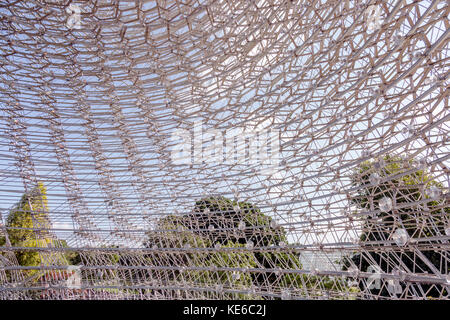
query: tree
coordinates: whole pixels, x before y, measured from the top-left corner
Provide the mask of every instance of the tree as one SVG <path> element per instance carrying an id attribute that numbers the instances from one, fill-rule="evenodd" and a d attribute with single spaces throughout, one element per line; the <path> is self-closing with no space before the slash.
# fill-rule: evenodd
<path id="1" fill-rule="evenodd" d="M 250 273 L 245 272 L 245 268 L 254 268 L 257 264 L 255 258 L 251 252 L 228 250 L 230 251 L 221 251 L 225 249 L 243 249 L 243 245 L 238 243 L 230 242 L 221 246 L 221 250 L 206 250 L 214 246 L 210 239 L 184 228 L 180 221 L 180 217 L 169 216 L 159 221 L 156 229 L 148 232 L 148 240 L 145 244 L 146 247 L 155 249 L 154 253 L 144 255 L 145 265 L 154 267 L 150 272 L 150 278 L 158 282 L 158 286 L 162 288 L 157 291 L 166 296 L 175 296 L 179 298 L 218 298 L 241 299 L 256 299 L 251 294 L 241 293 L 226 293 L 226 287 L 246 291 L 252 284 Z M 190 287 L 178 292 L 170 287 L 182 283 L 189 283 Z M 138 278 L 147 279 L 143 272 L 137 275 Z M 168 270 L 167 266 L 172 266 Z"/>
<path id="2" fill-rule="evenodd" d="M 225 244 L 229 241 L 235 241 L 242 244 L 246 244 L 251 241 L 254 246 L 264 246 L 277 245 L 281 243 L 286 243 L 287 239 L 285 230 L 281 226 L 277 226 L 271 217 L 261 213 L 260 209 L 251 203 L 247 202 L 243 202 L 233 201 L 224 197 L 212 197 L 198 200 L 195 205 L 194 212 L 183 216 L 182 224 L 186 227 L 201 235 L 208 237 L 211 241 Z"/>
<path id="3" fill-rule="evenodd" d="M 46 189 L 40 181 L 37 186 L 29 193 L 23 195 L 21 199 L 10 212 L 6 220 L 7 235 L 12 246 L 21 247 L 38 247 L 40 242 L 45 242 L 49 243 L 51 240 L 48 235 L 48 231 L 50 224 L 48 217 L 48 206 L 46 193 Z M 41 257 L 38 251 L 23 250 L 15 252 L 18 262 L 22 266 L 38 266 L 41 262 Z"/>
<path id="4" fill-rule="evenodd" d="M 81 264 L 82 260 L 82 258 L 80 252 L 74 251 L 69 251 L 64 254 L 64 255 L 69 265 L 76 265 Z M 56 240 L 55 243 L 59 243 L 58 244 L 57 246 L 63 248 L 67 248 L 69 247 L 66 240 Z"/>
<path id="5" fill-rule="evenodd" d="M 227 245 L 234 243 L 259 247 L 284 246 L 288 243 L 286 233 L 283 227 L 277 225 L 271 217 L 262 213 L 258 207 L 248 202 L 243 202 L 233 201 L 224 197 L 210 197 L 196 201 L 193 213 L 187 214 L 180 217 L 170 218 L 177 220 L 177 224 L 181 225 L 196 234 L 206 238 L 213 244 Z M 274 252 L 255 252 L 254 256 L 259 263 L 260 267 L 274 269 L 281 268 L 283 269 L 288 268 L 301 269 L 301 265 L 299 261 L 298 256 L 290 253 Z M 263 284 L 274 283 L 279 276 L 274 273 L 256 273 L 252 275 L 255 284 Z"/>
<path id="6" fill-rule="evenodd" d="M 354 254 L 351 259 L 356 266 L 363 272 L 373 272 L 374 267 L 384 273 L 402 272 L 425 273 L 434 273 L 429 263 L 442 273 L 447 272 L 441 255 L 446 253 L 428 248 L 436 244 L 435 240 L 429 240 L 427 245 L 421 247 L 417 245 L 405 245 L 408 239 L 423 238 L 445 235 L 445 218 L 450 212 L 448 200 L 440 196 L 443 186 L 430 175 L 421 161 L 407 160 L 400 157 L 387 156 L 379 161 L 370 161 L 364 162 L 357 168 L 352 176 L 352 184 L 358 188 L 358 193 L 351 201 L 361 212 L 372 212 L 372 215 L 367 216 L 363 224 L 363 231 L 359 239 L 368 248 L 366 252 Z M 421 288 L 428 297 L 438 297 L 446 293 L 445 288 L 430 284 L 422 284 L 420 289 L 416 285 L 409 288 L 419 293 Z M 360 283 L 360 288 L 380 297 L 389 297 L 396 293 L 388 285 L 367 289 L 364 283 Z M 382 242 L 398 240 L 392 244 L 402 247 L 402 251 L 396 250 L 377 250 Z M 347 270 L 351 263 L 347 258 L 344 262 L 344 270 Z M 401 284 L 403 292 L 406 287 L 405 283 Z"/>
<path id="7" fill-rule="evenodd" d="M 209 260 L 216 268 L 228 268 L 232 267 L 245 268 L 255 268 L 272 271 L 252 272 L 241 279 L 243 287 L 254 286 L 267 291 L 278 288 L 285 288 L 286 293 L 291 289 L 297 291 L 306 290 L 310 296 L 319 296 L 330 290 L 344 292 L 349 289 L 343 281 L 325 276 L 282 272 L 288 270 L 301 270 L 302 266 L 296 253 L 287 247 L 287 236 L 284 228 L 276 224 L 270 216 L 264 214 L 254 205 L 248 202 L 233 201 L 224 197 L 209 197 L 197 201 L 192 213 L 179 216 L 171 215 L 164 218 L 159 221 L 156 228 L 159 232 L 151 231 L 146 247 L 165 248 L 182 248 L 186 246 L 194 248 L 244 248 L 261 247 L 265 249 L 254 251 L 229 251 L 213 250 L 206 254 L 202 253 L 179 254 L 163 252 L 152 256 L 155 260 L 150 263 L 159 263 L 164 266 L 180 266 L 205 265 Z M 194 279 L 200 279 L 220 285 L 222 280 L 230 277 L 230 271 L 218 277 L 206 272 L 200 278 L 196 272 L 189 271 L 189 275 Z M 158 278 L 167 278 L 168 270 L 154 276 Z M 280 251 L 272 246 L 281 247 Z"/>
<path id="8" fill-rule="evenodd" d="M 49 246 L 58 247 L 68 247 L 65 240 L 56 239 L 50 235 L 51 223 L 48 214 L 48 209 L 47 190 L 42 182 L 39 182 L 30 192 L 23 195 L 20 200 L 11 210 L 6 221 L 6 234 L 0 238 L 0 247 L 6 245 L 6 237 L 8 237 L 10 245 L 14 247 L 24 247 L 33 248 Z M 44 254 L 36 250 L 17 250 L 14 253 L 20 266 L 41 266 Z M 66 257 L 57 254 L 52 256 L 52 259 L 57 259 L 62 264 L 66 264 L 66 259 L 76 261 L 78 254 L 69 252 Z M 37 274 L 39 270 L 28 270 L 24 271 L 28 277 Z"/>

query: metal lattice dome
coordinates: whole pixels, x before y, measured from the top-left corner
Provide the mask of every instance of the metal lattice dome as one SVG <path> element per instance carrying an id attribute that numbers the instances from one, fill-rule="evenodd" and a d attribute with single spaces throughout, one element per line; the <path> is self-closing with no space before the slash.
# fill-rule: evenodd
<path id="1" fill-rule="evenodd" d="M 450 278 L 449 129 L 449 9 L 447 1 L 388 0 L 384 1 L 225 0 L 91 1 L 48 0 L 6 1 L 0 2 L 0 212 L 0 299 L 448 299 Z"/>

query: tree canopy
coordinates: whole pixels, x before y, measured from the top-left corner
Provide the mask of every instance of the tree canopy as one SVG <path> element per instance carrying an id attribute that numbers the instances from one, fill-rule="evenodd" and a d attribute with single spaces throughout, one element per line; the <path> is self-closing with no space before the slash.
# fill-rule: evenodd
<path id="1" fill-rule="evenodd" d="M 288 248 L 287 235 L 283 227 L 276 224 L 270 216 L 263 214 L 259 208 L 252 203 L 235 201 L 222 197 L 210 197 L 199 200 L 195 204 L 193 212 L 182 215 L 170 215 L 159 220 L 155 229 L 149 232 L 149 238 L 145 245 L 150 248 L 185 248 L 188 253 L 165 253 L 151 255 L 150 264 L 154 265 L 158 263 L 165 266 L 190 266 L 190 270 L 179 274 L 204 283 L 215 283 L 220 286 L 239 274 L 238 283 L 232 287 L 240 286 L 245 287 L 254 286 L 263 291 L 275 287 L 297 290 L 308 288 L 311 295 L 319 295 L 328 290 L 342 292 L 349 289 L 344 282 L 329 277 L 295 273 L 282 271 L 302 270 L 302 266 L 300 262 L 298 253 Z M 225 271 L 217 273 L 204 270 L 201 274 L 191 269 L 200 266 L 230 269 L 235 268 L 243 269 L 250 268 L 257 268 L 266 271 L 246 273 L 231 271 Z M 235 250 L 253 246 L 267 249 L 255 251 Z M 159 273 L 158 278 L 168 278 Z M 205 250 L 213 248 L 217 249 L 212 251 Z M 176 275 L 171 276 L 175 279 Z"/>
<path id="2" fill-rule="evenodd" d="M 445 235 L 446 216 L 450 213 L 450 207 L 446 198 L 440 196 L 443 186 L 430 175 L 421 161 L 409 160 L 399 157 L 387 156 L 380 160 L 363 162 L 355 171 L 352 177 L 353 185 L 357 187 L 357 195 L 352 199 L 352 203 L 358 208 L 358 212 L 369 213 L 365 218 L 363 225 L 363 231 L 360 238 L 367 250 L 352 256 L 351 260 L 362 272 L 370 272 L 369 267 L 371 266 L 385 273 L 406 272 L 411 273 L 433 273 L 433 268 L 440 270 L 444 273 L 441 252 L 434 248 L 435 240 L 421 241 L 421 244 L 412 244 L 410 239 L 424 239 L 439 235 Z M 443 288 L 432 284 L 422 284 L 420 289 L 413 284 L 411 290 L 422 290 L 430 297 L 439 297 Z M 374 295 L 381 297 L 389 297 L 396 294 L 388 285 L 368 290 Z M 376 250 L 386 241 L 392 241 L 393 249 Z M 344 264 L 344 269 L 348 268 L 351 263 L 348 259 Z M 367 284 L 360 282 L 361 289 Z M 399 284 L 405 289 L 406 283 Z"/>
<path id="3" fill-rule="evenodd" d="M 7 245 L 7 236 L 11 247 L 17 247 L 34 248 L 51 246 L 58 247 L 67 247 L 66 241 L 57 239 L 48 232 L 51 227 L 51 223 L 48 214 L 48 207 L 47 192 L 46 188 L 42 182 L 39 182 L 29 193 L 24 193 L 19 201 L 10 211 L 5 224 L 6 230 L 6 234 L 0 237 L 0 247 Z M 14 253 L 19 265 L 28 267 L 41 265 L 43 261 L 43 254 L 37 250 L 17 250 Z M 67 257 L 63 257 L 59 255 L 55 255 L 61 264 L 65 264 L 67 259 L 76 263 L 78 253 L 67 253 Z M 37 273 L 37 270 L 24 271 L 29 276 Z"/>
<path id="4" fill-rule="evenodd" d="M 23 195 L 18 203 L 13 208 L 8 215 L 6 223 L 7 235 L 9 239 L 11 246 L 20 247 L 37 247 L 44 242 L 51 242 L 46 229 L 49 229 L 48 208 L 46 189 L 43 183 L 39 182 L 37 186 L 35 186 L 31 192 Z M 38 266 L 41 262 L 41 257 L 38 251 L 23 250 L 15 252 L 18 262 L 22 266 Z M 6 234 L 4 237 L 3 244 L 6 242 Z"/>

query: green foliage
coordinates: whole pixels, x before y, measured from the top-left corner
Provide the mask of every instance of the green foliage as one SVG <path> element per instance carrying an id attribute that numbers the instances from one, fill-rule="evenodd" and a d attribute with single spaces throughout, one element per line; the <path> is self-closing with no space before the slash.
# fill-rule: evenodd
<path id="1" fill-rule="evenodd" d="M 36 236 L 38 231 L 29 229 L 40 228 L 44 229 L 50 226 L 47 214 L 48 210 L 48 203 L 46 193 L 46 189 L 40 181 L 37 186 L 28 194 L 24 194 L 19 202 L 10 213 L 7 219 L 7 227 L 10 228 L 8 231 L 11 243 L 18 243 L 22 241 L 25 241 Z M 45 230 L 40 231 L 40 233 L 45 234 Z M 20 229 L 22 228 L 29 228 L 27 229 Z"/>
<path id="2" fill-rule="evenodd" d="M 366 161 L 357 168 L 352 176 L 353 185 L 358 187 L 358 194 L 351 201 L 361 210 L 366 211 L 378 209 L 378 202 L 385 197 L 395 199 L 396 207 L 387 212 L 379 212 L 373 217 L 366 217 L 360 239 L 367 247 L 376 245 L 371 245 L 370 242 L 390 240 L 394 230 L 399 227 L 405 228 L 411 238 L 432 237 L 444 233 L 444 216 L 450 214 L 450 209 L 444 200 L 432 200 L 423 192 L 431 187 L 443 188 L 442 184 L 435 180 L 418 161 L 391 156 L 386 156 L 380 162 L 372 161 Z M 393 263 L 398 260 L 392 253 L 374 250 L 367 254 L 356 253 L 351 259 L 365 273 L 370 265 L 369 261 L 375 261 L 383 272 L 390 273 L 394 268 Z M 414 255 L 413 251 L 406 249 L 400 256 L 401 264 L 406 267 L 412 272 L 432 272 L 428 265 Z M 421 253 L 439 270 L 441 266 L 441 253 L 431 250 L 422 250 Z M 391 296 L 386 289 L 371 289 L 371 293 L 383 296 Z M 370 177 L 374 172 L 380 176 L 380 183 L 374 185 L 370 183 Z M 429 287 L 431 296 L 440 296 L 438 290 L 430 286 L 422 285 L 425 290 Z M 343 269 L 346 270 L 350 264 L 349 258 L 345 258 Z M 423 205 L 411 204 L 414 202 L 427 200 Z M 387 261 L 391 261 L 388 265 Z"/>
<path id="3" fill-rule="evenodd" d="M 351 299 L 352 297 L 347 294 L 357 293 L 360 291 L 356 288 L 349 288 L 347 282 L 343 279 L 334 278 L 329 276 L 305 274 L 292 273 L 284 275 L 281 279 L 281 287 L 305 288 L 304 294 L 310 298 L 318 298 L 322 297 L 331 298 L 324 295 L 328 292 L 332 292 L 336 294 L 338 293 L 342 293 L 342 299 Z"/>
<path id="4" fill-rule="evenodd" d="M 75 251 L 67 251 L 64 255 L 65 258 L 69 265 L 76 265 L 81 264 L 82 260 L 80 253 Z M 57 243 L 56 247 L 67 248 L 68 248 L 68 246 L 66 240 L 54 240 L 55 243 Z"/>
<path id="5" fill-rule="evenodd" d="M 154 231 L 149 232 L 149 238 L 145 245 L 150 248 L 159 248 L 163 250 L 169 248 L 187 248 L 185 251 L 163 251 L 150 255 L 148 259 L 148 265 L 175 266 L 188 268 L 182 272 L 155 271 L 153 276 L 158 279 L 187 280 L 192 283 L 214 283 L 220 285 L 229 285 L 234 288 L 248 289 L 252 285 L 261 288 L 265 288 L 269 286 L 285 288 L 309 290 L 313 288 L 311 295 L 319 296 L 328 290 L 343 291 L 348 290 L 346 283 L 329 277 L 295 273 L 284 273 L 283 270 L 301 270 L 302 266 L 297 253 L 286 248 L 279 250 L 270 249 L 271 245 L 279 245 L 283 242 L 287 243 L 287 236 L 284 228 L 274 225 L 271 217 L 261 213 L 260 209 L 251 203 L 233 201 L 224 197 L 209 197 L 197 201 L 193 213 L 177 216 L 171 215 L 159 220 Z M 253 268 L 271 269 L 274 271 L 261 273 L 255 272 L 233 272 L 229 270 L 221 271 L 228 268 L 236 268 L 240 269 Z M 268 250 L 255 251 L 237 250 L 244 247 L 251 240 L 256 247 L 268 247 Z M 239 298 L 255 298 L 250 295 L 239 295 Z M 238 227 L 241 222 L 245 222 L 245 229 Z M 197 270 L 198 267 L 208 268 L 209 270 Z M 201 248 L 206 250 L 192 250 L 188 248 Z M 215 246 L 220 246 L 220 249 L 210 250 Z M 212 272 L 215 268 L 218 272 Z"/>
<path id="6" fill-rule="evenodd" d="M 0 237 L 0 247 L 6 245 L 6 235 L 8 238 L 11 246 L 32 248 L 43 247 L 67 247 L 66 241 L 52 238 L 47 230 L 51 228 L 50 221 L 48 215 L 48 207 L 47 192 L 43 183 L 39 182 L 37 186 L 30 192 L 22 196 L 20 200 L 11 210 L 6 221 L 6 234 L 5 236 Z M 34 267 L 42 264 L 42 253 L 36 250 L 16 250 L 14 254 L 20 266 Z M 66 263 L 66 260 L 73 264 L 79 262 L 79 255 L 74 252 L 69 252 L 65 258 L 60 255 L 55 255 L 52 259 L 60 259 L 62 264 Z M 23 271 L 27 277 L 38 274 L 38 270 Z M 46 272 L 41 272 L 42 276 L 45 276 Z"/>
<path id="7" fill-rule="evenodd" d="M 278 226 L 274 227 L 271 226 L 272 221 L 271 217 L 261 213 L 260 209 L 251 203 L 233 201 L 224 197 L 208 197 L 195 202 L 194 213 L 188 214 L 181 216 L 164 218 L 162 225 L 170 226 L 168 219 L 174 224 L 170 227 L 176 228 L 180 226 L 208 240 L 214 244 L 228 245 L 234 243 L 244 245 L 251 241 L 255 247 L 268 247 L 272 245 L 278 245 L 282 242 L 288 242 L 284 228 Z M 256 252 L 254 255 L 260 266 L 266 268 L 273 268 L 278 267 L 287 268 L 291 267 L 296 268 L 301 268 L 298 258 L 292 254 L 288 257 L 270 252 Z M 254 284 L 262 284 L 265 282 L 265 275 L 256 273 L 252 275 Z M 274 274 L 269 274 L 270 282 L 276 281 L 277 276 Z M 239 223 L 245 223 L 245 228 L 239 230 Z M 214 229 L 210 230 L 211 225 Z"/>
<path id="8" fill-rule="evenodd" d="M 243 269 L 256 267 L 257 263 L 253 253 L 235 249 L 243 248 L 242 244 L 229 242 L 219 251 L 206 250 L 214 245 L 210 240 L 184 228 L 179 222 L 180 218 L 172 215 L 160 220 L 158 224 L 158 231 L 152 231 L 148 233 L 149 239 L 144 246 L 159 249 L 154 253 L 145 255 L 147 265 L 157 267 L 150 272 L 153 279 L 167 279 L 168 283 L 187 282 L 198 288 L 209 288 L 214 290 L 209 293 L 209 298 L 225 297 L 237 299 L 250 299 L 255 298 L 250 295 L 244 294 L 227 293 L 222 296 L 215 289 L 215 284 L 244 289 L 252 285 L 250 273 L 235 271 L 226 269 Z M 176 271 L 163 269 L 168 266 L 175 267 Z"/>
<path id="9" fill-rule="evenodd" d="M 251 240 L 257 247 L 268 247 L 288 242 L 284 228 L 272 224 L 272 218 L 261 213 L 260 209 L 248 202 L 236 202 L 223 197 L 210 197 L 196 202 L 193 213 L 180 216 L 171 215 L 159 220 L 155 229 L 148 232 L 148 239 L 144 245 L 148 248 L 156 248 L 154 252 L 118 253 L 107 250 L 96 252 L 82 252 L 68 251 L 62 258 L 70 264 L 76 264 L 101 259 L 104 265 L 113 266 L 131 266 L 140 264 L 144 258 L 144 265 L 153 267 L 149 270 L 111 269 L 85 271 L 83 276 L 104 283 L 120 278 L 127 279 L 125 284 L 131 285 L 141 283 L 140 279 L 152 278 L 162 280 L 161 286 L 176 286 L 180 283 L 190 283 L 195 288 L 210 289 L 207 298 L 258 299 L 256 295 L 231 292 L 226 292 L 227 287 L 244 292 L 254 285 L 263 288 L 268 286 L 292 288 L 313 287 L 325 290 L 338 290 L 336 282 L 329 278 L 322 278 L 306 275 L 278 272 L 279 269 L 300 270 L 302 267 L 297 254 L 286 249 L 255 252 L 245 249 L 245 244 Z M 29 195 L 24 195 L 8 216 L 6 226 L 7 234 L 12 246 L 27 247 L 34 247 L 50 246 L 64 248 L 68 247 L 65 240 L 54 239 L 44 230 L 35 230 L 51 228 L 48 217 L 46 190 L 44 184 L 40 183 Z M 42 257 L 38 251 L 23 250 L 14 252 L 21 266 L 40 266 Z M 273 273 L 246 272 L 252 268 L 262 268 L 275 269 Z M 0 239 L 0 246 L 6 245 L 6 239 L 4 235 Z M 34 275 L 37 271 L 27 271 L 28 275 Z M 50 273 L 44 272 L 41 277 L 50 276 Z M 245 223 L 245 228 L 238 228 L 241 223 Z M 223 288 L 225 293 L 219 293 Z"/>
<path id="10" fill-rule="evenodd" d="M 386 197 L 395 198 L 396 205 L 401 208 L 394 213 L 393 211 L 378 213 L 377 219 L 382 219 L 386 232 L 375 232 L 376 226 L 373 219 L 367 219 L 365 229 L 370 231 L 362 234 L 361 241 L 370 241 L 385 240 L 387 235 L 396 225 L 394 217 L 400 217 L 398 219 L 411 237 L 430 237 L 436 235 L 436 231 L 428 226 L 437 226 L 441 234 L 444 234 L 444 223 L 441 213 L 450 214 L 450 207 L 445 206 L 442 201 L 431 200 L 428 196 L 424 196 L 424 190 L 428 189 L 433 186 L 442 189 L 442 184 L 436 181 L 423 169 L 414 169 L 416 165 L 415 161 L 411 160 L 405 160 L 399 157 L 386 156 L 382 162 L 382 168 L 377 170 L 375 166 L 378 162 L 363 162 L 352 177 L 353 184 L 359 187 L 357 196 L 352 199 L 352 202 L 362 209 L 367 210 L 371 209 L 370 203 L 377 205 L 380 199 Z M 377 172 L 381 178 L 389 177 L 386 182 L 382 182 L 374 186 L 369 185 L 370 174 Z M 429 199 L 426 204 L 429 214 L 424 214 L 424 207 L 408 205 L 408 203 L 419 201 L 425 199 Z"/>
<path id="11" fill-rule="evenodd" d="M 46 190 L 43 183 L 39 182 L 37 186 L 28 194 L 24 194 L 18 204 L 13 208 L 8 216 L 6 224 L 9 239 L 12 246 L 21 247 L 36 247 L 48 244 L 52 241 L 48 238 L 48 234 L 46 230 L 35 230 L 38 229 L 48 229 L 50 224 L 48 219 L 47 212 L 48 212 Z M 38 266 L 41 261 L 40 253 L 36 251 L 24 250 L 15 252 L 18 261 L 21 266 Z M 28 272 L 33 274 L 33 271 Z"/>
<path id="12" fill-rule="evenodd" d="M 229 241 L 244 244 L 252 240 L 255 246 L 262 246 L 277 245 L 282 241 L 287 242 L 286 233 L 282 227 L 271 228 L 272 218 L 261 213 L 259 208 L 248 202 L 239 202 L 233 201 L 224 197 L 209 197 L 196 202 L 193 213 L 180 216 L 176 216 L 172 215 L 164 218 L 159 222 L 159 228 L 168 230 L 181 227 L 209 239 L 211 242 L 225 244 Z M 245 223 L 245 231 L 232 233 L 222 230 L 237 230 L 240 222 Z M 214 227 L 213 231 L 209 230 L 210 225 Z"/>

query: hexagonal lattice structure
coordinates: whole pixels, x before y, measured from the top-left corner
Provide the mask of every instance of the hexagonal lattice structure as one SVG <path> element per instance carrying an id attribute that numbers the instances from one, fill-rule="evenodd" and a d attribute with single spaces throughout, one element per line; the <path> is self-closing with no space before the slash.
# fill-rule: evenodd
<path id="1" fill-rule="evenodd" d="M 1 169 L 0 290 L 1 299 L 318 299 L 420 299 L 449 297 L 449 142 L 448 133 L 449 9 L 446 1 L 378 0 L 308 1 L 300 0 L 222 1 L 131 1 L 5 0 L 0 6 Z"/>

